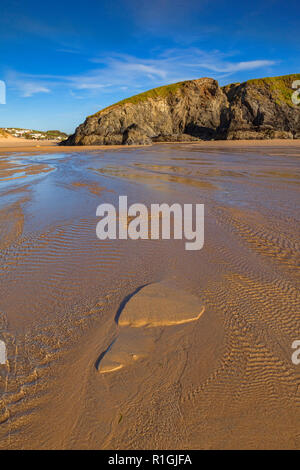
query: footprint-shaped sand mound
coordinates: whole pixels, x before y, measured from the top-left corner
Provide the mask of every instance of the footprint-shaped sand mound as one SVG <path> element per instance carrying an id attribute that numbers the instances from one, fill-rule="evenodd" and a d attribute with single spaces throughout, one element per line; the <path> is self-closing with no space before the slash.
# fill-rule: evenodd
<path id="1" fill-rule="evenodd" d="M 154 346 L 154 338 L 151 336 L 135 330 L 125 330 L 113 343 L 97 366 L 98 371 L 101 373 L 113 372 L 131 364 L 131 363 L 148 355 L 151 350 Z"/>
<path id="2" fill-rule="evenodd" d="M 101 373 L 113 372 L 131 364 L 135 361 L 147 356 L 153 350 L 159 331 L 154 327 L 161 326 L 178 325 L 198 320 L 204 311 L 205 307 L 199 301 L 197 297 L 186 292 L 170 281 L 165 281 L 145 286 L 136 292 L 126 303 L 118 318 L 118 325 L 120 326 L 119 335 L 107 350 L 100 357 L 96 365 L 97 370 Z"/>
<path id="3" fill-rule="evenodd" d="M 199 319 L 205 309 L 197 297 L 182 290 L 170 282 L 159 282 L 144 287 L 127 302 L 120 316 L 118 324 L 122 326 L 140 327 L 145 326 L 161 326 L 176 325 L 191 322 Z"/>

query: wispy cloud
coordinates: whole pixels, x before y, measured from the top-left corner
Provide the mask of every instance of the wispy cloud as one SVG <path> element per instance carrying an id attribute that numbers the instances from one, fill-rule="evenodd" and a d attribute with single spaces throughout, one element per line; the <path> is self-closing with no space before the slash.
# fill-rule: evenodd
<path id="1" fill-rule="evenodd" d="M 115 55 L 111 57 L 98 57 L 91 59 L 91 62 L 101 64 L 101 68 L 94 69 L 77 76 L 68 77 L 68 81 L 76 89 L 83 89 L 82 83 L 88 83 L 90 89 L 98 87 L 103 89 L 116 88 L 121 89 L 125 87 L 132 89 L 145 88 L 183 80 L 198 78 L 206 76 L 208 72 L 213 72 L 214 78 L 219 79 L 241 71 L 269 68 L 276 63 L 272 60 L 262 59 L 247 61 L 233 61 L 233 53 L 225 53 L 218 51 L 207 52 L 194 48 L 192 49 L 177 49 L 167 50 L 161 53 L 154 58 L 148 59 L 142 59 L 127 55 Z"/>
<path id="2" fill-rule="evenodd" d="M 269 68 L 276 63 L 272 60 L 261 59 L 246 61 L 233 61 L 234 53 L 226 53 L 216 50 L 209 53 L 196 48 L 174 49 L 164 51 L 152 58 L 140 58 L 123 54 L 115 54 L 109 57 L 105 56 L 91 58 L 90 62 L 97 66 L 81 74 L 75 75 L 41 75 L 17 74 L 11 75 L 8 83 L 17 88 L 23 97 L 29 97 L 36 93 L 47 93 L 51 90 L 58 89 L 67 89 L 74 94 L 83 92 L 96 94 L 111 93 L 115 91 L 127 91 L 133 93 L 149 88 L 169 83 L 206 76 L 209 71 L 212 76 L 217 79 L 230 76 L 242 71 L 250 71 Z"/>
<path id="3" fill-rule="evenodd" d="M 38 93 L 50 93 L 50 89 L 37 83 L 31 82 L 26 82 L 22 84 L 21 83 L 20 87 L 22 90 L 22 96 L 25 97 L 30 97 Z"/>
<path id="4" fill-rule="evenodd" d="M 66 78 L 75 89 L 82 89 L 84 84 L 89 84 L 86 89 L 98 88 L 107 89 L 111 88 L 124 89 L 124 87 L 131 89 L 148 88 L 146 87 L 157 86 L 178 81 L 197 78 L 207 75 L 207 72 L 213 72 L 213 76 L 217 79 L 232 75 L 237 72 L 251 70 L 267 68 L 275 64 L 275 61 L 263 59 L 247 61 L 233 61 L 232 53 L 226 54 L 219 51 L 213 51 L 209 53 L 195 48 L 191 49 L 178 49 L 166 50 L 154 58 L 148 59 L 142 59 L 127 55 L 115 55 L 111 57 L 98 57 L 91 59 L 91 62 L 102 66 L 96 69 L 91 70 L 83 74 Z"/>
<path id="5" fill-rule="evenodd" d="M 41 80 L 40 77 L 29 77 L 25 74 L 19 73 L 11 70 L 6 73 L 6 82 L 9 87 L 17 91 L 21 97 L 27 98 L 31 97 L 36 94 L 41 93 L 51 93 L 51 83 L 48 85 L 45 84 L 44 80 Z"/>
<path id="6" fill-rule="evenodd" d="M 260 68 L 274 65 L 275 63 L 274 61 L 266 60 L 253 60 L 255 61 L 250 61 L 234 63 L 220 64 L 222 65 L 207 63 L 199 63 L 198 66 L 203 68 L 214 72 L 221 73 L 231 74 L 239 71 L 243 71 L 252 70 Z"/>

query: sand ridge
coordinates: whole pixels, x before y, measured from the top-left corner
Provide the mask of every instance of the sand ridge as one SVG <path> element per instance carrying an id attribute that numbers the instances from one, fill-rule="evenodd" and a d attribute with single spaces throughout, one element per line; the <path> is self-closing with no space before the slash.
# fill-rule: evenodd
<path id="1" fill-rule="evenodd" d="M 201 317 L 205 310 L 205 306 L 200 303 L 197 297 L 186 292 L 172 281 L 168 280 L 154 283 L 144 286 L 131 296 L 124 306 L 117 314 L 115 319 L 119 329 L 118 336 L 101 356 L 96 363 L 97 370 L 101 373 L 113 372 L 131 364 L 135 361 L 144 357 L 150 353 L 154 348 L 160 334 L 158 327 L 166 327 L 185 324 L 197 321 Z"/>
<path id="2" fill-rule="evenodd" d="M 166 326 L 182 324 L 198 320 L 204 312 L 205 306 L 201 305 L 198 298 L 188 293 L 176 286 L 171 281 L 164 281 L 162 282 L 154 283 L 144 287 L 135 295 L 129 301 L 125 306 L 120 316 L 118 323 L 121 326 L 141 327 L 144 326 Z"/>

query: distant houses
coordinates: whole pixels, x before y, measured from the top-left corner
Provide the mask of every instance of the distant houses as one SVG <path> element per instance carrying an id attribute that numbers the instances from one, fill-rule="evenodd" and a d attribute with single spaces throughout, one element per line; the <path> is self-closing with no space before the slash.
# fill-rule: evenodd
<path id="1" fill-rule="evenodd" d="M 3 128 L 6 132 L 10 134 L 11 136 L 19 138 L 20 137 L 28 139 L 39 140 L 54 140 L 59 141 L 63 140 L 67 138 L 67 134 L 64 133 L 59 131 L 45 131 L 47 132 L 33 130 L 33 129 L 8 128 Z"/>

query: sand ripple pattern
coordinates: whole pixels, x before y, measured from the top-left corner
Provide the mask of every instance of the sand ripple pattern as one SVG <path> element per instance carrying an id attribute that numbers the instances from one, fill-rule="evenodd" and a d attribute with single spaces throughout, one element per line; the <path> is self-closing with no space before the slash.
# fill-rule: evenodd
<path id="1" fill-rule="evenodd" d="M 299 149 L 256 148 L 227 150 L 221 147 L 207 150 L 196 145 L 164 145 L 140 149 L 84 153 L 60 157 L 58 165 L 45 155 L 40 163 L 56 170 L 37 175 L 27 175 L 28 187 L 18 192 L 16 180 L 1 195 L 0 222 L 0 337 L 7 345 L 8 363 L 0 368 L 0 448 L 165 449 L 300 448 L 300 368 L 291 361 L 293 341 L 300 340 L 299 225 Z M 202 251 L 188 253 L 181 241 L 101 242 L 95 238 L 95 206 L 102 201 L 115 203 L 118 194 L 127 194 L 132 202 L 205 203 L 205 242 Z M 34 225 L 45 213 L 42 227 Z M 50 195 L 54 202 L 45 204 Z M 14 161 L 8 169 L 14 171 Z"/>

